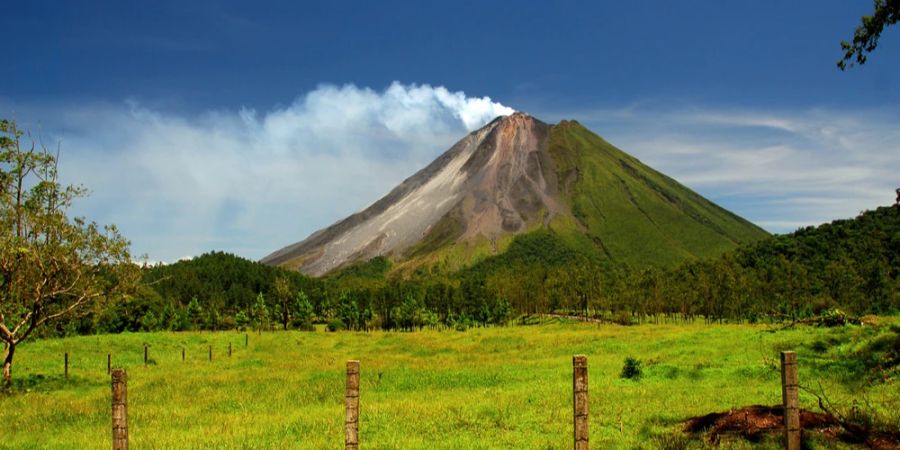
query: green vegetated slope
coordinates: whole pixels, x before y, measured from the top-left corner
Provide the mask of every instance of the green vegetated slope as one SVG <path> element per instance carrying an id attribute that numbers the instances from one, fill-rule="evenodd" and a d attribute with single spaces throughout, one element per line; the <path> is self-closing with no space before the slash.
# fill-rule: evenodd
<path id="1" fill-rule="evenodd" d="M 250 333 L 247 348 L 243 332 L 134 333 L 30 341 L 18 349 L 13 391 L 0 395 L 1 449 L 95 449 L 110 448 L 110 391 L 105 358 L 111 352 L 114 366 L 128 369 L 129 432 L 132 448 L 195 449 L 340 448 L 343 443 L 345 360 L 361 360 L 360 414 L 360 447 L 376 449 L 572 448 L 572 354 L 588 356 L 590 387 L 590 437 L 593 448 L 651 449 L 667 448 L 706 448 L 703 438 L 684 435 L 680 423 L 688 418 L 754 404 L 773 405 L 781 401 L 778 353 L 783 350 L 798 351 L 801 385 L 811 388 L 823 387 L 835 404 L 864 408 L 872 418 L 889 422 L 896 419 L 898 392 L 890 382 L 881 382 L 876 368 L 900 330 L 896 319 L 884 319 L 882 325 L 828 329 L 803 327 L 771 333 L 759 325 L 670 325 L 629 327 L 567 323 L 472 329 L 464 333 L 447 331 L 345 333 L 301 332 Z M 730 436 L 720 436 L 726 448 L 780 448 L 780 433 L 755 444 Z M 638 380 L 620 378 L 625 358 L 639 358 L 644 375 Z M 800 392 L 801 407 L 816 410 L 817 401 L 805 389 Z M 809 433 L 811 448 L 830 448 L 818 433 Z M 63 352 L 70 355 L 70 380 L 62 378 Z M 142 365 L 143 345 L 149 345 L 150 365 Z M 214 352 L 212 363 L 207 359 L 210 345 Z M 837 448 L 860 448 L 838 443 Z"/>
<path id="2" fill-rule="evenodd" d="M 562 234 L 582 232 L 598 247 L 603 256 L 615 264 L 638 268 L 650 266 L 670 267 L 686 260 L 719 255 L 742 244 L 764 239 L 768 233 L 749 222 L 714 204 L 672 179 L 656 171 L 615 147 L 574 121 L 564 121 L 552 128 L 549 143 L 549 150 L 554 159 L 564 197 L 568 202 L 577 227 L 573 230 L 570 222 L 562 220 L 555 222 Z"/>
<path id="3" fill-rule="evenodd" d="M 555 166 L 558 183 L 558 198 L 568 208 L 554 216 L 547 227 L 540 221 L 532 222 L 525 233 L 503 236 L 491 242 L 487 240 L 458 242 L 453 239 L 462 232 L 449 214 L 407 254 L 408 260 L 400 259 L 394 269 L 403 273 L 424 265 L 440 265 L 452 271 L 474 265 L 494 255 L 504 253 L 515 239 L 530 239 L 527 235 L 537 233 L 541 240 L 552 239 L 573 251 L 606 267 L 618 269 L 670 268 L 686 261 L 718 256 L 739 246 L 765 239 L 769 234 L 750 222 L 716 205 L 669 177 L 647 166 L 574 121 L 563 121 L 551 127 L 547 148 Z"/>
<path id="4" fill-rule="evenodd" d="M 556 225 L 510 238 L 498 255 L 484 257 L 460 271 L 448 271 L 440 264 L 420 266 L 400 278 L 391 260 L 381 257 L 349 266 L 325 278 L 309 278 L 297 272 L 265 265 L 218 251 L 191 260 L 144 270 L 144 284 L 134 295 L 115 302 L 98 302 L 82 314 L 56 322 L 38 332 L 42 336 L 168 330 L 219 330 L 236 328 L 242 315 L 254 324 L 282 325 L 286 306 L 290 324 L 297 315 L 297 297 L 302 291 L 313 305 L 315 322 L 326 323 L 348 311 L 375 312 L 371 320 L 359 323 L 360 327 L 396 328 L 403 321 L 394 317 L 395 309 L 410 301 L 421 314 L 430 311 L 446 326 L 463 328 L 478 323 L 500 323 L 521 314 L 574 311 L 608 320 L 641 320 L 645 316 L 678 314 L 685 319 L 781 321 L 809 317 L 837 308 L 852 315 L 889 314 L 900 311 L 900 208 L 887 206 L 864 212 L 854 219 L 844 219 L 747 244 L 716 258 L 699 258 L 668 269 L 617 270 L 588 242 L 579 242 L 586 234 L 561 232 Z M 259 318 L 253 309 L 261 293 L 269 311 L 266 318 Z M 285 279 L 289 288 L 286 299 L 277 292 L 276 279 Z M 483 312 L 494 307 L 507 311 L 508 317 Z M 199 309 L 189 306 L 196 297 Z"/>
<path id="5" fill-rule="evenodd" d="M 781 235 L 740 248 L 706 270 L 720 270 L 724 266 L 730 266 L 753 282 L 760 297 L 802 305 L 807 309 L 819 309 L 836 306 L 857 314 L 895 312 L 900 310 L 900 208 L 897 204 L 863 212 L 855 218 L 838 220 L 815 227 L 806 227 L 789 234 Z"/>
<path id="6" fill-rule="evenodd" d="M 790 234 L 780 235 L 740 249 L 736 256 L 747 265 L 758 265 L 764 262 L 779 258 L 795 261 L 803 265 L 806 271 L 821 274 L 832 272 L 839 266 L 851 265 L 850 269 L 860 272 L 882 272 L 883 277 L 900 278 L 900 205 L 884 206 L 872 210 L 864 211 L 854 218 L 835 220 L 829 223 L 801 228 Z"/>
<path id="7" fill-rule="evenodd" d="M 187 301 L 193 296 L 201 295 L 203 300 L 216 300 L 222 303 L 218 306 L 232 306 L 240 303 L 244 300 L 255 297 L 258 292 L 269 293 L 275 279 L 280 276 L 288 278 L 300 285 L 309 282 L 309 278 L 297 272 L 281 268 L 266 266 L 238 256 L 223 252 L 210 252 L 194 258 L 167 265 L 161 265 L 149 268 L 145 272 L 145 281 L 163 297 L 175 297 Z"/>
<path id="8" fill-rule="evenodd" d="M 52 327 L 37 330 L 42 336 L 56 336 L 76 334 L 115 333 L 126 331 L 184 330 L 200 328 L 205 329 L 231 329 L 236 326 L 235 317 L 238 312 L 249 313 L 258 294 L 263 294 L 274 312 L 277 303 L 275 289 L 276 279 L 282 278 L 296 291 L 303 290 L 313 295 L 319 295 L 321 283 L 295 271 L 265 265 L 228 253 L 215 251 L 167 265 L 159 265 L 142 269 L 142 283 L 133 294 L 114 301 L 94 302 L 89 309 L 54 322 Z M 201 308 L 189 313 L 188 306 L 195 299 Z"/>

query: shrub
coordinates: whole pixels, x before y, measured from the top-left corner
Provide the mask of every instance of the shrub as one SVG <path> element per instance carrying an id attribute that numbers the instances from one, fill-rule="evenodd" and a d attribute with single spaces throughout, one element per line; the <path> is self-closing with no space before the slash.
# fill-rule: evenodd
<path id="1" fill-rule="evenodd" d="M 636 324 L 636 322 L 632 314 L 629 311 L 621 310 L 615 312 L 611 318 L 612 322 L 622 325 L 628 326 Z"/>
<path id="2" fill-rule="evenodd" d="M 847 325 L 852 320 L 849 316 L 838 308 L 833 308 L 823 312 L 820 317 L 819 326 L 832 327 Z"/>
<path id="3" fill-rule="evenodd" d="M 331 320 L 327 323 L 327 327 L 328 331 L 332 331 L 332 332 L 340 330 L 346 330 L 346 325 L 340 318 L 336 318 Z"/>
<path id="4" fill-rule="evenodd" d="M 239 331 L 245 331 L 250 322 L 250 320 L 246 313 L 242 311 L 238 311 L 234 318 L 235 324 Z"/>
<path id="5" fill-rule="evenodd" d="M 369 322 L 368 327 L 371 329 L 381 329 L 385 328 L 383 318 L 379 315 L 374 313 L 372 318 Z"/>
<path id="6" fill-rule="evenodd" d="M 623 368 L 620 377 L 627 379 L 639 380 L 642 375 L 642 362 L 639 360 L 632 357 L 626 357 Z"/>
<path id="7" fill-rule="evenodd" d="M 295 329 L 303 331 L 315 331 L 315 327 L 311 321 L 307 319 L 307 320 L 296 318 L 291 321 L 291 326 Z"/>
<path id="8" fill-rule="evenodd" d="M 220 325 L 220 329 L 227 330 L 231 330 L 237 328 L 237 324 L 235 318 L 230 316 L 225 316 L 221 321 Z"/>
<path id="9" fill-rule="evenodd" d="M 156 331 L 158 328 L 159 322 L 155 314 L 151 311 L 149 311 L 141 318 L 140 323 L 141 331 Z"/>

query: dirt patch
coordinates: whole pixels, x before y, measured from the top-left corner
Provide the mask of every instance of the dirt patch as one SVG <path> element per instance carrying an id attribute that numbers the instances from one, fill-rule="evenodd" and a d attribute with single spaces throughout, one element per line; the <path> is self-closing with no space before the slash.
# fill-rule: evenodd
<path id="1" fill-rule="evenodd" d="M 706 436 L 710 443 L 717 444 L 723 436 L 737 435 L 752 442 L 760 442 L 765 436 L 783 433 L 783 406 L 771 406 L 753 405 L 725 412 L 713 413 L 689 419 L 684 422 L 684 431 L 694 434 Z M 851 443 L 856 443 L 866 447 L 881 450 L 900 449 L 896 441 L 884 438 L 862 439 L 846 432 L 840 425 L 835 417 L 830 414 L 801 410 L 800 415 L 800 424 L 804 433 L 816 433 L 828 439 L 833 439 Z"/>

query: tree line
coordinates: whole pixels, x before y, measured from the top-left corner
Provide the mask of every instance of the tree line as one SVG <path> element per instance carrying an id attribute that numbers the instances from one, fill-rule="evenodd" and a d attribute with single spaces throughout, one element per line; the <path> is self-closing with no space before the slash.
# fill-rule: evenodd
<path id="1" fill-rule="evenodd" d="M 264 265 L 228 253 L 212 252 L 185 262 L 143 268 L 143 281 L 136 294 L 113 303 L 98 303 L 85 315 L 58 323 L 46 332 L 55 335 L 105 332 L 175 330 L 281 329 L 311 329 L 315 323 L 326 324 L 329 329 L 372 330 L 413 330 L 427 327 L 462 329 L 470 327 L 508 324 L 513 319 L 548 313 L 577 314 L 626 324 L 664 319 L 688 321 L 744 322 L 795 320 L 838 308 L 852 315 L 897 313 L 900 307 L 900 215 L 896 206 L 863 212 L 855 218 L 802 229 L 738 248 L 717 258 L 694 260 L 673 268 L 654 267 L 622 268 L 570 247 L 549 230 L 518 236 L 504 254 L 491 257 L 460 271 L 448 274 L 425 268 L 401 277 L 391 272 L 391 261 L 382 257 L 354 265 L 322 278 L 311 278 L 294 271 Z"/>

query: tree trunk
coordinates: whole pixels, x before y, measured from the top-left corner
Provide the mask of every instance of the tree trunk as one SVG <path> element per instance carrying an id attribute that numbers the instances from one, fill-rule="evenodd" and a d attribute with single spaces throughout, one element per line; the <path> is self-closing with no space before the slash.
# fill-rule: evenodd
<path id="1" fill-rule="evenodd" d="M 7 353 L 4 359 L 3 370 L 3 382 L 4 386 L 11 386 L 11 369 L 15 348 L 15 343 L 7 343 Z"/>

